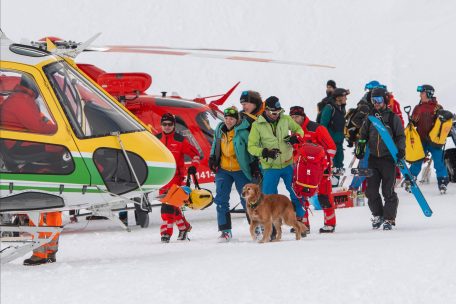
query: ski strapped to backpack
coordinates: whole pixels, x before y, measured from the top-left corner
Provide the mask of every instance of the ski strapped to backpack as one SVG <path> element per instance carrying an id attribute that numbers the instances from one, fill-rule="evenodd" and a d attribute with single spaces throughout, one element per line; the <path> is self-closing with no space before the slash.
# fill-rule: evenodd
<path id="1" fill-rule="evenodd" d="M 394 161 L 399 169 L 406 180 L 410 182 L 411 186 L 411 191 L 415 197 L 425 216 L 430 217 L 433 213 L 425 198 L 416 182 L 415 177 L 411 173 L 404 159 L 397 159 L 398 150 L 390 134 L 381 120 L 375 116 L 369 115 L 368 118 L 372 124 L 377 130 L 380 136 L 390 152 Z"/>

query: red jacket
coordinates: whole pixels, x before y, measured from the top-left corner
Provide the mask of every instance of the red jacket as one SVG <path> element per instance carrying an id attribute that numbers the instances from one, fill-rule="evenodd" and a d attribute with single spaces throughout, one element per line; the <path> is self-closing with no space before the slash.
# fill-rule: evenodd
<path id="1" fill-rule="evenodd" d="M 21 85 L 17 85 L 14 89 L 14 91 L 1 105 L 0 121 L 3 129 L 18 131 L 22 131 L 41 134 L 54 134 L 57 130 L 57 126 L 49 121 L 45 121 L 35 100 L 33 91 Z"/>
<path id="2" fill-rule="evenodd" d="M 173 155 L 175 159 L 176 163 L 176 170 L 175 177 L 184 177 L 187 173 L 185 168 L 184 159 L 184 155 L 189 155 L 192 159 L 192 165 L 196 167 L 199 165 L 200 156 L 198 150 L 192 145 L 188 141 L 185 137 L 180 134 L 175 132 L 168 133 L 170 134 L 160 133 L 155 136 L 170 150 Z"/>
<path id="3" fill-rule="evenodd" d="M 434 125 L 436 117 L 436 112 L 440 109 L 442 109 L 442 107 L 434 97 L 433 99 L 428 102 L 421 102 L 413 109 L 412 116 L 412 120 L 416 127 L 422 141 L 429 141 L 429 133 Z"/>
<path id="4" fill-rule="evenodd" d="M 323 147 L 327 154 L 328 160 L 332 160 L 336 152 L 336 145 L 333 140 L 328 131 L 325 127 L 311 120 L 306 116 L 305 119 L 301 126 L 304 132 L 304 140 L 307 142 L 311 142 L 319 145 Z"/>
<path id="5" fill-rule="evenodd" d="M 399 117 L 404 127 L 404 121 L 401 110 L 399 102 L 395 99 L 392 93 L 388 93 L 389 97 L 388 107 L 392 110 L 392 112 L 399 116 Z"/>

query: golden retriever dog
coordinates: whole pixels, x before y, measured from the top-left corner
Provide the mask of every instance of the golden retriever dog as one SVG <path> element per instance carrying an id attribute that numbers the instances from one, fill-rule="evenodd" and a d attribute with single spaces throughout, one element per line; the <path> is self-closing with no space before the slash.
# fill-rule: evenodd
<path id="1" fill-rule="evenodd" d="M 293 205 L 289 198 L 280 194 L 276 194 L 266 195 L 261 192 L 260 187 L 256 184 L 247 184 L 243 187 L 242 196 L 246 201 L 247 211 L 250 218 L 250 233 L 253 240 L 256 240 L 255 229 L 258 225 L 264 225 L 264 230 L 263 237 L 260 243 L 269 242 L 272 231 L 272 226 L 273 224 L 277 232 L 275 241 L 281 240 L 282 230 L 281 231 L 282 221 L 295 229 L 296 240 L 301 240 L 301 232 L 305 232 L 309 229 L 303 223 L 297 220 Z"/>

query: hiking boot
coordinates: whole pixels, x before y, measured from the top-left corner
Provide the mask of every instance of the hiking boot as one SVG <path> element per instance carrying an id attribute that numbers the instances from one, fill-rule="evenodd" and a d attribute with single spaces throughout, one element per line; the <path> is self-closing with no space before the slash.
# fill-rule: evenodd
<path id="1" fill-rule="evenodd" d="M 384 221 L 383 217 L 379 216 L 375 216 L 373 217 L 375 218 L 371 219 L 372 223 L 372 228 L 374 229 L 378 229 L 382 225 Z"/>
<path id="2" fill-rule="evenodd" d="M 392 230 L 392 226 L 395 226 L 395 222 L 392 220 L 385 220 L 383 224 L 383 230 Z"/>
<path id="3" fill-rule="evenodd" d="M 191 224 L 189 227 L 184 230 L 180 230 L 178 235 L 177 240 L 191 240 L 188 238 L 188 234 L 191 230 L 192 228 Z"/>
<path id="4" fill-rule="evenodd" d="M 335 230 L 335 226 L 327 225 L 325 225 L 321 228 L 320 228 L 319 232 L 322 233 L 333 233 Z"/>
<path id="5" fill-rule="evenodd" d="M 48 254 L 48 259 L 47 257 L 48 263 L 55 263 L 56 261 L 56 254 L 55 252 L 53 253 Z"/>
<path id="6" fill-rule="evenodd" d="M 165 234 L 161 236 L 161 242 L 164 243 L 169 243 L 170 241 L 170 237 L 172 236 Z"/>
<path id="7" fill-rule="evenodd" d="M 231 230 L 223 230 L 221 233 L 221 234 L 218 239 L 219 239 L 220 242 L 228 242 L 232 239 L 232 235 Z"/>
<path id="8" fill-rule="evenodd" d="M 24 266 L 34 266 L 48 263 L 49 262 L 47 258 L 40 258 L 34 255 L 32 255 L 31 258 L 24 260 L 23 263 Z"/>

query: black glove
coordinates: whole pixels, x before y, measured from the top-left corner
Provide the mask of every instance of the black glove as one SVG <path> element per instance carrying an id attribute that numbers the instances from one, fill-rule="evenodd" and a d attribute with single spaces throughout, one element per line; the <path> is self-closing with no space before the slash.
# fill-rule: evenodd
<path id="1" fill-rule="evenodd" d="M 284 140 L 285 142 L 292 145 L 300 143 L 299 139 L 297 135 L 295 135 L 289 136 L 289 135 L 284 138 Z"/>
<path id="2" fill-rule="evenodd" d="M 257 179 L 261 177 L 261 171 L 259 166 L 259 162 L 258 159 L 256 159 L 251 163 L 250 164 L 251 174 L 254 179 Z"/>
<path id="3" fill-rule="evenodd" d="M 366 146 L 366 140 L 361 139 L 359 140 L 358 141 L 356 145 L 355 152 L 355 154 L 356 158 L 361 159 L 363 159 L 365 154 Z"/>
<path id="4" fill-rule="evenodd" d="M 211 155 L 209 159 L 208 164 L 210 169 L 213 173 L 217 173 L 216 172 L 218 168 L 218 164 L 217 164 L 215 155 Z"/>
<path id="5" fill-rule="evenodd" d="M 280 153 L 281 153 L 279 149 L 275 148 L 272 149 L 264 148 L 262 152 L 262 157 L 266 159 L 269 158 L 273 159 L 273 160 L 277 158 Z"/>
<path id="6" fill-rule="evenodd" d="M 401 150 L 398 151 L 396 155 L 396 157 L 398 161 L 404 159 L 405 155 L 405 151 L 401 149 Z"/>
<path id="7" fill-rule="evenodd" d="M 194 167 L 193 165 L 189 167 L 187 171 L 189 175 L 190 174 L 192 175 L 196 174 L 197 171 L 195 165 Z"/>

